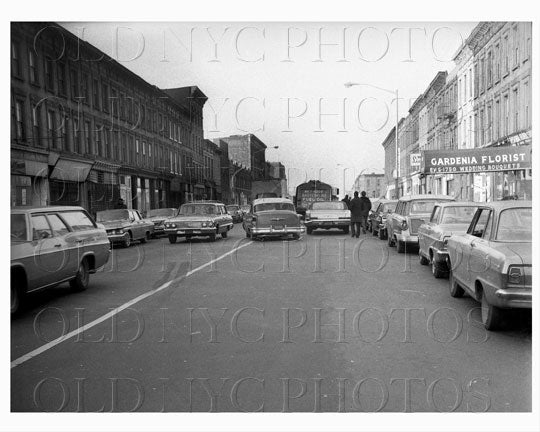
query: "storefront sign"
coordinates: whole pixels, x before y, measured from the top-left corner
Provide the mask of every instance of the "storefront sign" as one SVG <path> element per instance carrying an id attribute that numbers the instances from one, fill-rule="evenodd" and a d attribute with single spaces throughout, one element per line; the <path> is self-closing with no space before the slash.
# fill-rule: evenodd
<path id="1" fill-rule="evenodd" d="M 422 164 L 424 174 L 451 173 L 459 173 L 501 171 L 520 170 L 532 168 L 531 155 L 531 145 L 525 145 L 523 146 L 506 146 L 456 150 L 427 150 L 423 151 Z"/>
<path id="2" fill-rule="evenodd" d="M 410 166 L 413 167 L 420 167 L 421 163 L 421 153 L 413 153 L 411 154 L 410 155 Z"/>

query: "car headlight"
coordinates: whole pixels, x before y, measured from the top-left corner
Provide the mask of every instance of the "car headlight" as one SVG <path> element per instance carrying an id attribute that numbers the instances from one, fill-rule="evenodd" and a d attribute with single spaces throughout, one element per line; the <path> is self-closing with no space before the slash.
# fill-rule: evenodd
<path id="1" fill-rule="evenodd" d="M 174 223 L 166 223 L 165 226 L 167 228 L 176 228 L 176 224 Z"/>
<path id="2" fill-rule="evenodd" d="M 408 228 L 407 221 L 405 220 L 403 221 L 402 221 L 401 225 L 401 229 L 403 230 L 407 230 Z"/>

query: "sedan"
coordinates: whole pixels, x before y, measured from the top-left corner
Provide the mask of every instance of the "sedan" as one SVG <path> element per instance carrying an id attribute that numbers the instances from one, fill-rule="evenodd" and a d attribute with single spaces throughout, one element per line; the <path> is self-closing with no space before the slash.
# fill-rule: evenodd
<path id="1" fill-rule="evenodd" d="M 114 209 L 97 212 L 97 221 L 104 225 L 111 244 L 119 243 L 125 247 L 129 247 L 133 241 L 138 240 L 142 243 L 146 243 L 147 240 L 151 238 L 154 232 L 154 224 L 150 221 L 142 218 L 139 211 L 131 209 Z"/>
<path id="2" fill-rule="evenodd" d="M 450 271 L 449 284 L 451 297 L 461 297 L 465 292 L 481 304 L 481 318 L 486 329 L 493 330 L 498 328 L 504 316 L 506 310 L 513 308 L 532 308 L 532 203 L 528 201 L 501 201 L 479 205 L 465 235 L 452 235 L 448 241 L 448 267 Z"/>
<path id="3" fill-rule="evenodd" d="M 346 234 L 349 233 L 351 214 L 346 203 L 342 201 L 318 201 L 311 204 L 309 209 L 306 211 L 305 222 L 307 234 L 312 234 L 313 231 L 317 229 L 323 229 L 328 230 L 334 228 L 341 230 Z"/>
<path id="4" fill-rule="evenodd" d="M 446 247 L 449 239 L 452 235 L 459 234 L 464 234 L 467 230 L 479 204 L 472 202 L 449 202 L 436 204 L 428 222 L 420 226 L 418 230 L 420 264 L 424 265 L 431 264 L 433 276 L 437 278 L 446 277 L 448 274 L 448 269 L 446 265 L 448 254 Z"/>
<path id="5" fill-rule="evenodd" d="M 301 222 L 293 203 L 289 200 L 284 198 L 262 198 L 254 200 L 252 206 L 252 210 L 244 219 L 243 226 L 247 237 L 252 239 L 272 237 L 287 237 L 292 236 L 293 239 L 299 239 L 301 234 L 305 233 L 305 227 Z"/>
<path id="6" fill-rule="evenodd" d="M 154 232 L 153 237 L 155 238 L 160 235 L 164 235 L 164 231 L 165 229 L 164 224 L 165 220 L 175 215 L 179 212 L 177 208 L 161 208 L 159 209 L 155 209 L 148 211 L 147 218 L 150 221 L 154 224 Z"/>

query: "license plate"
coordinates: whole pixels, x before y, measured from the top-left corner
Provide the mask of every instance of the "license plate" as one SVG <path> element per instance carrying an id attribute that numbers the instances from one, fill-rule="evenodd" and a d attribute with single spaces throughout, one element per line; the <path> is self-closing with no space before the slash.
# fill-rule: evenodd
<path id="1" fill-rule="evenodd" d="M 272 227 L 274 228 L 272 229 L 277 230 L 283 230 L 283 226 L 281 225 L 277 225 Z"/>
<path id="2" fill-rule="evenodd" d="M 192 233 L 195 234 L 199 234 L 202 232 L 199 230 L 193 230 Z"/>
<path id="3" fill-rule="evenodd" d="M 183 234 L 186 232 L 184 231 L 179 231 L 181 230 L 177 231 L 177 234 Z"/>

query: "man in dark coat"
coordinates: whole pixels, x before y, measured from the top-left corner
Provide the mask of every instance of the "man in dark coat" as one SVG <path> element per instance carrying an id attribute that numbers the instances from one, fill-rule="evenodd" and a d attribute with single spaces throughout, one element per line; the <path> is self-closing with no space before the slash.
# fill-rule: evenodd
<path id="1" fill-rule="evenodd" d="M 351 236 L 358 238 L 360 233 L 361 214 L 362 206 L 362 200 L 358 197 L 358 193 L 356 190 L 354 193 L 354 198 L 350 201 L 349 208 L 351 215 Z"/>
<path id="2" fill-rule="evenodd" d="M 360 206 L 360 214 L 362 230 L 363 234 L 366 234 L 367 223 L 368 215 L 369 217 L 369 212 L 372 208 L 372 204 L 370 200 L 366 195 L 366 191 L 362 191 L 361 194 L 361 198 L 359 199 L 361 203 Z"/>
<path id="3" fill-rule="evenodd" d="M 346 203 L 347 207 L 351 206 L 350 205 L 350 201 L 351 201 L 348 195 L 348 194 L 341 200 Z"/>

